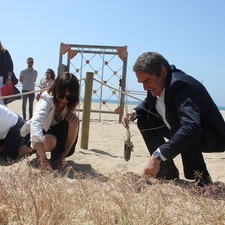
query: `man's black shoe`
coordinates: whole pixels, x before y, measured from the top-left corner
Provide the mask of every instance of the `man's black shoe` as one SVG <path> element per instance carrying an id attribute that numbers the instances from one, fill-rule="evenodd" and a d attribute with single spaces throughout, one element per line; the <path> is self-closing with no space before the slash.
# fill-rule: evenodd
<path id="1" fill-rule="evenodd" d="M 159 179 L 172 180 L 179 179 L 179 172 L 177 168 L 173 168 L 173 170 L 169 170 L 165 168 L 161 168 L 163 169 L 159 169 L 161 170 L 157 173 L 156 178 Z"/>
<path id="2" fill-rule="evenodd" d="M 208 185 L 213 184 L 212 180 L 210 175 L 202 175 L 204 176 L 199 177 L 201 176 L 196 176 L 195 178 L 195 182 L 196 186 L 203 187 Z"/>
<path id="3" fill-rule="evenodd" d="M 173 160 L 165 160 L 167 161 L 162 161 L 160 164 L 160 169 L 156 176 L 157 180 L 158 179 L 172 180 L 179 179 L 179 172 Z"/>

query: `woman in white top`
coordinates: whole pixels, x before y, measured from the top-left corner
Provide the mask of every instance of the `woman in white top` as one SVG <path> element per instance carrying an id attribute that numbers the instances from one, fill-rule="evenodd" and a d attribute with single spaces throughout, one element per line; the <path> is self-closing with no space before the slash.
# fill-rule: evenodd
<path id="1" fill-rule="evenodd" d="M 53 84 L 55 80 L 55 74 L 53 70 L 49 68 L 48 68 L 46 73 L 44 77 L 42 78 L 41 79 L 38 86 L 41 89 L 50 88 Z M 40 91 L 40 92 L 37 96 L 36 98 L 38 102 L 41 96 L 42 91 Z"/>
<path id="2" fill-rule="evenodd" d="M 28 143 L 29 137 L 24 137 L 24 138 L 20 136 L 20 130 L 24 123 L 23 119 L 19 116 L 10 110 L 6 107 L 2 105 L 0 105 L 0 125 L 1 123 L 0 130 L 0 153 L 3 153 L 6 160 L 13 160 L 19 157 L 22 157 L 28 154 L 33 150 L 29 147 L 25 144 Z"/>
<path id="3" fill-rule="evenodd" d="M 55 81 L 48 91 L 43 92 L 39 101 L 35 107 L 33 117 L 25 123 L 21 130 L 21 136 L 25 136 L 30 132 L 31 147 L 37 151 L 37 156 L 39 159 L 39 165 L 41 170 L 51 170 L 52 168 L 46 154 L 47 150 L 51 152 L 51 156 L 50 160 L 57 163 L 59 168 L 63 166 L 65 158 L 73 154 L 75 150 L 75 146 L 77 142 L 79 124 L 79 120 L 75 112 L 77 106 L 79 102 L 79 97 L 80 87 L 77 79 L 72 73 L 65 72 L 57 77 Z"/>
<path id="4" fill-rule="evenodd" d="M 53 70 L 49 68 L 49 70 L 48 68 L 46 74 L 43 78 L 42 77 L 38 86 L 42 89 L 44 88 L 51 87 L 55 80 L 55 74 Z"/>

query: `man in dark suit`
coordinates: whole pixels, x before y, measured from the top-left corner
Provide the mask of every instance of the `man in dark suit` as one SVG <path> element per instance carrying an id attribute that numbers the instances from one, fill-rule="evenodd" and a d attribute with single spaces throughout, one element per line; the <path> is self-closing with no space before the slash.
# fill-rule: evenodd
<path id="1" fill-rule="evenodd" d="M 160 54 L 153 52 L 147 52 L 139 56 L 134 65 L 133 70 L 136 74 L 138 81 L 143 84 L 144 90 L 147 90 L 147 98 L 142 102 L 128 114 L 123 116 L 122 123 L 126 128 L 130 120 L 131 122 L 137 118 L 137 124 L 151 155 L 144 169 L 144 174 L 153 177 L 168 179 L 174 179 L 179 178 L 179 172 L 174 163 L 173 159 L 180 153 L 182 159 L 185 178 L 196 181 L 197 185 L 202 186 L 213 183 L 210 176 L 203 157 L 202 152 L 221 152 L 225 151 L 225 123 L 223 118 L 214 102 L 205 88 L 200 82 L 173 66 L 169 65 L 168 61 Z"/>

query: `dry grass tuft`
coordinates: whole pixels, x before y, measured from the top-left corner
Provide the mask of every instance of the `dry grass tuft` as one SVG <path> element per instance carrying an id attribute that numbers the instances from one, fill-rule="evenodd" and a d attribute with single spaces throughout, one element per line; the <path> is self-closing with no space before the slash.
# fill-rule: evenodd
<path id="1" fill-rule="evenodd" d="M 65 224 L 94 225 L 118 224 L 122 225 L 169 224 L 225 224 L 225 185 L 222 183 L 218 183 L 204 189 L 196 189 L 192 184 L 177 182 L 169 182 L 152 179 L 149 180 L 136 174 L 131 173 L 123 174 L 113 174 L 105 180 L 101 177 L 81 174 L 73 170 L 75 179 L 69 179 L 67 174 L 43 173 L 26 165 L 16 170 L 8 171 L 4 170 L 4 167 L 0 167 L 0 174 L 1 178 L 0 185 L 0 225 L 15 224 L 61 225 Z M 26 163 L 22 160 L 21 164 Z"/>

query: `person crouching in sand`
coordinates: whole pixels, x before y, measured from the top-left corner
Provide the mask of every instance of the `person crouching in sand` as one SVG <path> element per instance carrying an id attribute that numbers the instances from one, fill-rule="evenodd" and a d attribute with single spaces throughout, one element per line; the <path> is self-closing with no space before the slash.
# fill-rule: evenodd
<path id="1" fill-rule="evenodd" d="M 56 162 L 59 169 L 65 164 L 65 158 L 72 155 L 75 151 L 75 147 L 78 138 L 79 120 L 75 112 L 77 106 L 79 102 L 79 98 L 80 88 L 78 80 L 72 73 L 65 72 L 58 76 L 49 90 L 42 93 L 41 98 L 37 103 L 34 109 L 34 114 L 32 118 L 24 124 L 21 130 L 21 136 L 25 136 L 30 132 L 31 147 L 37 151 L 37 156 L 39 163 L 39 168 L 42 170 L 53 170 L 45 152 L 51 152 L 51 156 L 50 158 L 51 162 Z"/>

